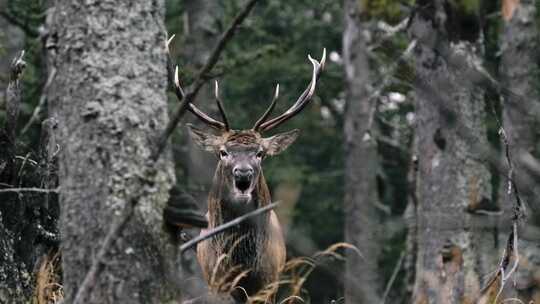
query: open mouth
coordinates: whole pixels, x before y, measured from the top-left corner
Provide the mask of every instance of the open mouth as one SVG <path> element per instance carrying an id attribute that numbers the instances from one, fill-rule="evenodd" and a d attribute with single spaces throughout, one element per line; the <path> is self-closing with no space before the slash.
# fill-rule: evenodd
<path id="1" fill-rule="evenodd" d="M 236 189 L 243 193 L 249 189 L 251 182 L 250 180 L 246 179 L 238 179 L 240 180 L 235 180 L 235 185 Z"/>

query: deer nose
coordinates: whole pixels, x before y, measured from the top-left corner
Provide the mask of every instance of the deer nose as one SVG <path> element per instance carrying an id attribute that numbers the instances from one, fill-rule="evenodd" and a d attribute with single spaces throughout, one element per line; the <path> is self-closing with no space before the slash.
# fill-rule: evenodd
<path id="1" fill-rule="evenodd" d="M 233 174 L 236 179 L 251 179 L 251 178 L 253 175 L 254 171 L 252 168 L 248 167 L 235 167 L 233 170 Z"/>

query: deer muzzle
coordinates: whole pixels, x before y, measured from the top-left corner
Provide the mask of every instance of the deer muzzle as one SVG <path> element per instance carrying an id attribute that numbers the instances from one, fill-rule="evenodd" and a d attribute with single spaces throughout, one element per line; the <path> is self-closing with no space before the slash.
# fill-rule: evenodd
<path id="1" fill-rule="evenodd" d="M 252 168 L 246 167 L 237 167 L 233 169 L 234 182 L 235 186 L 235 187 L 239 192 L 244 193 L 251 188 L 252 183 L 253 181 L 254 171 Z"/>

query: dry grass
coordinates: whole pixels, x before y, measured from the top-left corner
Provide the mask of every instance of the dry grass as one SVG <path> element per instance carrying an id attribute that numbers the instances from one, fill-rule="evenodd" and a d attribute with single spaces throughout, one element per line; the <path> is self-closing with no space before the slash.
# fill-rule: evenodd
<path id="1" fill-rule="evenodd" d="M 305 299 L 307 295 L 306 291 L 303 289 L 304 285 L 313 271 L 328 258 L 343 261 L 345 260 L 344 254 L 337 252 L 341 249 L 352 250 L 362 256 L 357 247 L 347 243 L 337 243 L 322 251 L 317 253 L 310 257 L 300 257 L 289 260 L 286 264 L 279 280 L 268 285 L 256 294 L 248 298 L 247 304 L 263 304 L 272 303 L 287 304 L 306 303 Z M 218 260 L 211 279 L 210 289 L 222 293 L 229 293 L 241 287 L 237 286 L 242 277 L 246 276 L 249 271 L 239 272 L 239 267 L 233 267 L 224 274 L 217 269 L 227 264 L 228 255 L 221 255 Z M 278 288 L 285 291 L 286 295 L 282 295 L 283 298 L 276 302 L 278 295 Z"/>
<path id="2" fill-rule="evenodd" d="M 43 260 L 36 276 L 36 287 L 34 296 L 32 302 L 34 304 L 56 304 L 61 302 L 64 295 L 63 288 L 61 284 L 61 258 L 59 252 L 50 252 Z"/>

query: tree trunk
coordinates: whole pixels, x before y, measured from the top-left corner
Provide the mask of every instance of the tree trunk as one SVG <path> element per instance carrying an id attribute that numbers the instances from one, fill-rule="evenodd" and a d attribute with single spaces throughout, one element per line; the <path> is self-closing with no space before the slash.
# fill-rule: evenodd
<path id="1" fill-rule="evenodd" d="M 369 63 L 365 52 L 366 46 L 364 35 L 365 29 L 362 22 L 362 9 L 358 1 L 352 0 L 345 0 L 344 5 L 345 30 L 343 36 L 343 47 L 346 87 L 346 106 L 344 122 L 345 148 L 345 215 L 345 241 L 357 247 L 362 252 L 363 258 L 356 253 L 351 251 L 347 255 L 345 282 L 345 295 L 346 303 L 378 303 L 380 299 L 379 274 L 377 259 L 380 251 L 380 245 L 378 241 L 378 230 L 379 224 L 376 206 L 378 198 L 376 180 L 376 174 L 378 166 L 376 144 L 375 138 L 370 137 L 369 123 L 374 103 L 368 99 L 369 93 L 367 89 L 369 85 Z"/>
<path id="2" fill-rule="evenodd" d="M 65 303 L 71 303 L 96 256 L 111 225 L 122 213 L 131 194 L 143 187 L 141 175 L 146 177 L 151 151 L 168 120 L 166 100 L 166 57 L 163 1 L 92 1 L 78 2 L 59 0 L 50 27 L 53 32 L 50 37 L 57 37 L 56 47 L 50 53 L 57 72 L 49 96 L 49 113 L 58 117 L 59 153 L 59 174 L 61 214 L 60 223 Z M 177 299 L 178 266 L 175 262 L 175 251 L 162 227 L 162 210 L 168 200 L 168 191 L 174 182 L 173 164 L 170 160 L 170 153 L 165 153 L 155 166 L 156 174 L 152 181 L 153 187 L 138 198 L 135 215 L 108 251 L 104 268 L 84 303 L 160 303 Z"/>
<path id="3" fill-rule="evenodd" d="M 503 116 L 503 124 L 509 141 L 511 154 L 516 165 L 515 174 L 522 177 L 521 180 L 529 181 L 528 185 L 518 185 L 529 190 L 521 194 L 527 203 L 533 204 L 539 200 L 533 193 L 540 194 L 540 176 L 532 174 L 519 160 L 529 156 L 540 162 L 540 151 L 537 146 L 540 139 L 540 118 L 536 111 L 529 110 L 540 106 L 537 83 L 538 79 L 533 71 L 537 71 L 540 57 L 538 53 L 539 41 L 539 34 L 535 1 L 529 0 L 521 0 L 514 9 L 506 16 L 500 42 L 501 53 L 500 74 L 503 87 L 511 91 L 514 95 L 508 96 L 504 99 Z M 538 237 L 529 238 L 528 233 L 521 233 L 520 238 L 520 255 L 529 262 L 518 269 L 516 288 L 520 291 L 520 297 L 526 302 L 533 301 L 540 302 L 540 282 L 534 279 L 534 273 L 538 273 L 540 266 L 540 256 L 537 245 Z M 507 196 L 507 183 L 504 179 L 501 184 L 500 199 L 502 203 L 510 209 L 513 205 L 513 196 Z M 540 214 L 537 208 L 531 208 L 532 214 L 529 214 L 528 223 L 537 230 L 540 223 Z M 521 98 L 514 98 L 515 94 Z"/>
<path id="4" fill-rule="evenodd" d="M 471 64 L 480 63 L 481 49 L 481 30 L 476 13 L 459 10 L 455 4 L 444 0 L 431 1 L 417 1 L 419 8 L 410 27 L 411 38 L 419 41 L 415 51 L 416 78 L 414 82 L 416 94 L 416 134 L 418 142 L 417 211 L 417 259 L 415 285 L 413 299 L 415 303 L 473 303 L 479 294 L 483 276 L 495 268 L 500 251 L 497 247 L 496 233 L 491 233 L 492 225 L 489 217 L 477 214 L 498 210 L 491 199 L 491 176 L 488 168 L 479 158 L 479 153 L 473 146 L 488 146 L 485 122 L 484 92 L 467 77 L 466 69 L 457 69 L 456 62 L 466 63 L 469 70 Z"/>

